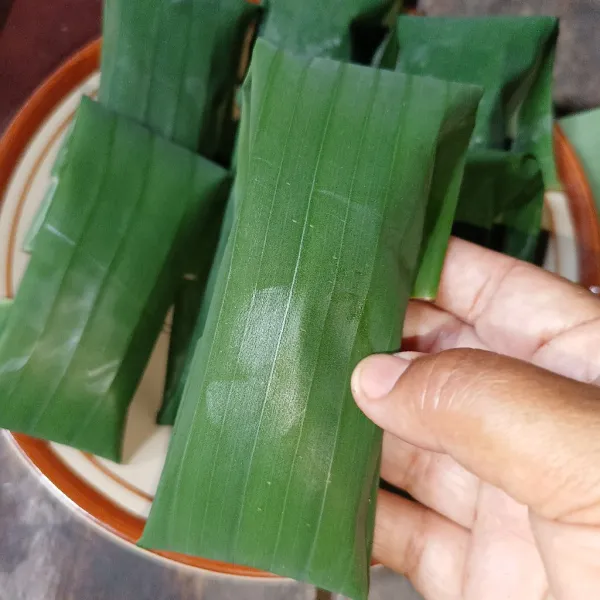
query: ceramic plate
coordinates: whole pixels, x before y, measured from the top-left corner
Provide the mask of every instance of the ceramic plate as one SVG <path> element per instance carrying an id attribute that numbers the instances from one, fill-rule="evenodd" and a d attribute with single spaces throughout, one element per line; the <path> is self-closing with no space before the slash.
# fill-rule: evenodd
<path id="1" fill-rule="evenodd" d="M 135 542 L 141 534 L 165 458 L 171 428 L 155 426 L 155 414 L 160 406 L 169 337 L 169 324 L 167 320 L 129 412 L 125 442 L 125 464 L 120 465 L 64 446 L 32 439 L 22 435 L 10 436 L 16 447 L 42 476 L 100 526 L 129 542 Z M 74 56 L 38 89 L 17 116 L 0 142 L 0 296 L 12 297 L 27 264 L 28 255 L 21 250 L 24 236 L 48 185 L 51 168 L 62 139 L 83 94 L 95 97 L 99 83 L 98 66 L 100 43 L 94 42 Z M 600 238 L 592 197 L 575 155 L 558 129 L 555 136 L 559 170 L 565 186 L 565 192 L 549 192 L 546 197 L 545 225 L 551 233 L 545 267 L 588 286 L 600 286 L 599 272 Z M 165 553 L 162 557 L 213 571 L 240 576 L 272 577 L 259 571 L 218 562 Z"/>

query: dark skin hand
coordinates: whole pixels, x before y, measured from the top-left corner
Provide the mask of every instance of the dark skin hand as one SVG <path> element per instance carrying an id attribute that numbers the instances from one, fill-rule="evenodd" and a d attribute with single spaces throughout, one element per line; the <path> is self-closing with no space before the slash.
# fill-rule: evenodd
<path id="1" fill-rule="evenodd" d="M 405 322 L 405 344 L 416 352 L 368 357 L 357 366 L 351 388 L 362 411 L 385 430 L 381 477 L 407 491 L 418 501 L 412 502 L 384 491 L 379 494 L 374 547 L 375 559 L 408 577 L 427 600 L 589 600 L 600 597 L 600 328 L 600 301 L 586 290 L 542 270 L 458 240 L 451 241 L 436 305 L 412 301 Z"/>

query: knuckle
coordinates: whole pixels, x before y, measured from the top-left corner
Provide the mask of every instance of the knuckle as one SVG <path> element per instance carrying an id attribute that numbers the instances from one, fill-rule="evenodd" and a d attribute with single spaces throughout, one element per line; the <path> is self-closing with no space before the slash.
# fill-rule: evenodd
<path id="1" fill-rule="evenodd" d="M 451 410 L 456 403 L 468 399 L 473 386 L 479 386 L 482 379 L 482 374 L 486 369 L 485 365 L 493 355 L 485 351 L 472 349 L 453 349 L 427 357 L 422 375 L 421 391 L 419 402 L 421 410 L 427 412 L 432 411 Z"/>

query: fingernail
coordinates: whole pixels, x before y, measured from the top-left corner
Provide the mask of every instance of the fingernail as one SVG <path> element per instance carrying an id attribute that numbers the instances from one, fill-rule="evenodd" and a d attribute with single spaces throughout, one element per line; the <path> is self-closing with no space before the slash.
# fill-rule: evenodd
<path id="1" fill-rule="evenodd" d="M 422 352 L 412 351 L 403 351 L 394 354 L 395 357 L 401 358 L 405 360 L 410 362 L 425 355 L 426 354 Z"/>
<path id="2" fill-rule="evenodd" d="M 351 384 L 352 390 L 356 399 L 378 400 L 384 397 L 392 390 L 398 379 L 410 364 L 410 360 L 398 355 L 374 355 L 367 358 L 360 362 L 354 371 Z"/>

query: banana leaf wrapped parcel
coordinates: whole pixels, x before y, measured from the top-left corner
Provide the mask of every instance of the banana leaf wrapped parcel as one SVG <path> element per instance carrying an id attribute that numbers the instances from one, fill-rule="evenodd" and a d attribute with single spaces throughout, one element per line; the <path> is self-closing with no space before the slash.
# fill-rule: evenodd
<path id="1" fill-rule="evenodd" d="M 159 487 L 140 545 L 147 548 L 169 550 L 248 565 L 298 579 L 358 599 L 366 599 L 382 433 L 356 408 L 349 390 L 350 371 L 364 355 L 398 349 L 404 312 L 419 270 L 420 282 L 435 287 L 448 241 L 467 149 L 481 92 L 481 88 L 328 60 L 299 57 L 258 40 L 246 82 L 234 188 L 237 213 L 216 282 L 204 333 L 197 345 Z"/>
<path id="2" fill-rule="evenodd" d="M 149 130 L 84 97 L 79 108 L 53 198 L 16 296 L 6 313 L 0 337 L 0 427 L 65 444 L 117 461 L 120 460 L 126 413 L 174 297 L 175 284 L 182 277 L 183 257 L 190 238 L 207 234 L 196 226 L 210 221 L 210 215 L 220 208 L 228 176 L 224 169 L 152 134 Z"/>
<path id="3" fill-rule="evenodd" d="M 505 16 L 483 17 L 432 17 L 400 16 L 397 21 L 395 45 L 387 49 L 388 54 L 396 54 L 396 70 L 405 73 L 434 76 L 449 80 L 481 85 L 484 89 L 469 150 L 463 187 L 460 193 L 456 232 L 471 240 L 525 260 L 534 260 L 540 228 L 545 189 L 555 189 L 559 186 L 554 162 L 553 143 L 552 72 L 559 22 L 555 17 L 535 16 L 527 17 Z"/>

